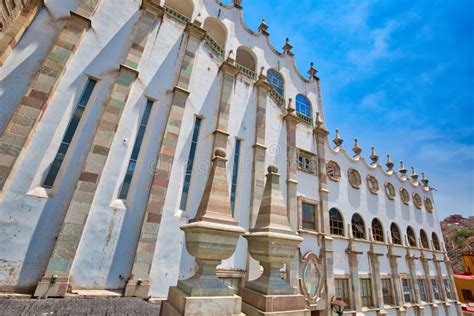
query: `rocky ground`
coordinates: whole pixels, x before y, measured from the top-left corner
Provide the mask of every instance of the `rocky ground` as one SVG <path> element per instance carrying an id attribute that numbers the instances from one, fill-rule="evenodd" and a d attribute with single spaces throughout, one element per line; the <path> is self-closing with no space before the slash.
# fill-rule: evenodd
<path id="1" fill-rule="evenodd" d="M 77 298 L 55 299 L 30 299 L 8 298 L 0 298 L 0 315 L 4 316 L 31 315 L 98 315 L 154 315 L 159 315 L 160 311 L 160 304 L 150 303 L 142 299 L 136 298 Z"/>

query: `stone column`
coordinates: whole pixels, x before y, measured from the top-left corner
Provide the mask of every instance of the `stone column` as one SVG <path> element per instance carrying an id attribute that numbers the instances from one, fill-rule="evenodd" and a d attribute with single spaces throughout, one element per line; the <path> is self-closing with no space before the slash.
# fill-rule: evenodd
<path id="1" fill-rule="evenodd" d="M 142 7 L 143 13 L 133 30 L 131 44 L 129 51 L 124 63 L 120 65 L 119 73 L 105 107 L 101 117 L 90 148 L 83 166 L 63 223 L 44 276 L 39 283 L 35 292 L 34 296 L 64 296 L 66 289 L 69 284 L 69 275 L 85 226 L 102 173 L 125 106 L 133 84 L 138 76 L 138 66 L 149 35 L 157 19 L 162 16 L 164 10 L 152 0 L 145 0 Z"/>
<path id="2" fill-rule="evenodd" d="M 255 226 L 244 235 L 248 242 L 250 255 L 261 263 L 264 269 L 263 273 L 258 279 L 248 282 L 245 287 L 240 288 L 243 301 L 242 311 L 248 315 L 272 315 L 276 314 L 293 315 L 310 315 L 310 311 L 305 308 L 305 300 L 303 295 L 298 294 L 298 289 L 290 285 L 280 278 L 280 269 L 294 257 L 298 246 L 303 239 L 290 227 L 283 196 L 280 190 L 278 168 L 274 166 L 269 166 L 266 183 Z"/>
<path id="3" fill-rule="evenodd" d="M 24 7 L 19 15 L 15 19 L 13 22 L 4 32 L 0 32 L 0 67 L 2 66 L 9 55 L 13 49 L 14 49 L 26 30 L 30 25 L 40 9 L 43 5 L 43 0 L 33 0 Z"/>
<path id="4" fill-rule="evenodd" d="M 300 121 L 293 108 L 290 101 L 289 105 L 287 109 L 287 114 L 283 117 L 286 123 L 287 145 L 287 209 L 290 227 L 296 232 L 298 228 L 298 212 L 299 212 L 297 200 L 297 173 L 298 167 L 297 162 L 296 137 L 296 131 L 297 125 Z M 299 267 L 301 258 L 299 252 L 297 252 L 295 257 L 287 267 L 287 277 L 291 285 L 298 288 L 300 274 Z"/>
<path id="5" fill-rule="evenodd" d="M 256 117 L 255 128 L 255 136 L 253 148 L 253 159 L 252 172 L 251 193 L 249 211 L 249 227 L 254 227 L 263 192 L 264 184 L 265 157 L 266 153 L 265 138 L 267 97 L 269 92 L 272 88 L 268 82 L 266 77 L 263 73 L 263 66 L 261 72 L 255 85 L 257 97 Z M 260 271 L 258 263 L 249 256 L 247 258 L 247 269 L 246 280 L 252 279 L 258 276 Z"/>
<path id="6" fill-rule="evenodd" d="M 2 148 L 2 158 L 0 161 L 0 191 L 2 191 L 14 168 L 17 160 L 33 135 L 36 127 L 39 121 L 46 110 L 50 99 L 56 86 L 59 82 L 67 65 L 72 58 L 78 46 L 85 31 L 91 27 L 91 18 L 97 6 L 99 0 L 81 0 L 77 9 L 71 13 L 64 27 L 33 80 L 29 88 L 6 127 L 3 133 L 0 137 L 0 148 Z"/>
<path id="7" fill-rule="evenodd" d="M 435 316 L 439 315 L 438 309 L 438 305 L 436 304 L 434 296 L 434 292 L 431 281 L 429 267 L 428 261 L 430 260 L 425 255 L 424 251 L 422 249 L 421 251 L 420 262 L 421 262 L 423 269 L 425 282 L 426 284 L 426 290 L 429 298 L 431 302 L 430 306 L 431 308 L 431 315 Z M 421 245 L 421 241 L 420 239 L 420 243 Z"/>
<path id="8" fill-rule="evenodd" d="M 380 268 L 379 257 L 384 255 L 376 252 L 373 244 L 374 243 L 370 243 L 370 248 L 368 252 L 369 259 L 372 279 L 373 288 L 373 292 L 375 292 L 375 299 L 377 311 L 377 315 L 384 315 L 388 313 L 384 308 L 382 285 L 380 274 Z M 369 228 L 369 235 L 372 242 L 373 242 L 372 234 Z"/>
<path id="9" fill-rule="evenodd" d="M 175 315 L 240 315 L 241 309 L 241 298 L 233 294 L 233 290 L 225 285 L 216 275 L 215 270 L 222 260 L 229 258 L 234 252 L 239 238 L 245 231 L 232 217 L 226 170 L 225 149 L 219 148 L 215 150 L 210 173 L 196 216 L 189 224 L 184 225 L 180 228 L 185 232 L 186 248 L 191 255 L 195 256 L 199 268 L 195 275 L 188 279 L 178 281 L 178 286 L 170 288 L 168 299 L 163 305 L 162 316 Z"/>
<path id="10" fill-rule="evenodd" d="M 461 305 L 458 298 L 459 298 L 455 284 L 454 279 L 454 273 L 452 267 L 451 261 L 447 255 L 445 248 L 444 251 L 444 260 L 448 274 L 448 278 L 450 285 L 453 297 L 454 297 L 455 303 L 456 315 L 458 316 L 462 316 L 463 314 L 461 307 Z"/>
<path id="11" fill-rule="evenodd" d="M 401 280 L 398 267 L 397 259 L 401 257 L 395 254 L 394 255 L 393 246 L 391 242 L 389 243 L 387 255 L 389 259 L 389 262 L 391 270 L 391 277 L 394 287 L 395 293 L 394 291 L 395 304 L 398 306 L 397 311 L 397 316 L 406 316 L 406 310 L 404 307 L 404 301 L 403 294 L 401 286 Z"/>
<path id="12" fill-rule="evenodd" d="M 444 310 L 446 315 L 449 315 L 449 306 L 452 306 L 451 305 L 448 301 L 447 295 L 442 276 L 441 266 L 440 263 L 444 260 L 438 260 L 435 253 L 431 254 L 433 255 L 432 260 L 434 264 L 436 272 L 436 278 L 441 296 L 442 301 L 444 302 L 443 304 Z"/>
<path id="13" fill-rule="evenodd" d="M 127 283 L 124 295 L 131 296 L 148 297 L 150 285 L 149 276 L 151 269 L 153 257 L 155 250 L 165 201 L 171 172 L 183 117 L 184 110 L 189 93 L 188 89 L 195 59 L 195 55 L 206 32 L 200 28 L 201 22 L 195 21 L 192 23 L 188 23 L 185 29 L 187 36 L 184 55 L 180 69 L 178 81 L 173 90 L 173 95 L 167 121 L 161 146 L 158 156 L 158 160 L 154 168 L 154 173 L 139 239 L 134 259 L 131 276 Z"/>
<path id="14" fill-rule="evenodd" d="M 415 260 L 418 258 L 413 255 L 412 255 L 410 251 L 408 239 L 406 237 L 406 259 L 409 271 L 411 281 L 412 281 L 413 286 L 413 290 L 415 302 L 414 306 L 416 315 L 423 315 L 423 312 L 424 308 L 421 304 L 421 299 L 417 281 L 415 262 Z"/>
<path id="15" fill-rule="evenodd" d="M 353 245 L 353 238 L 352 233 L 351 226 L 349 223 L 348 227 L 348 231 L 350 237 L 347 249 L 346 248 L 346 253 L 348 257 L 350 274 L 351 284 L 351 299 L 353 306 L 351 306 L 353 310 L 355 310 L 357 316 L 364 315 L 362 312 L 362 305 L 361 294 L 359 273 L 358 264 L 358 255 L 361 255 L 363 253 L 357 251 L 355 245 Z"/>
<path id="16" fill-rule="evenodd" d="M 317 113 L 316 124 L 316 128 L 312 131 L 315 138 L 317 153 L 317 169 L 319 188 L 319 199 L 320 199 L 318 219 L 318 229 L 323 235 L 321 251 L 324 266 L 323 277 L 325 284 L 324 299 L 327 307 L 329 307 L 330 301 L 335 295 L 334 265 L 333 258 L 333 238 L 331 237 L 329 215 L 328 198 L 329 192 L 328 188 L 325 153 L 326 149 L 326 143 L 329 132 L 325 129 L 324 124 L 319 113 Z M 326 308 L 322 313 L 323 315 L 330 316 L 331 314 L 329 308 Z M 318 90 L 319 88 L 319 79 L 318 82 Z M 319 99 L 321 105 L 321 97 Z"/>
<path id="17" fill-rule="evenodd" d="M 220 68 L 223 77 L 219 102 L 218 107 L 216 128 L 214 132 L 214 140 L 213 149 L 222 148 L 226 148 L 227 144 L 228 135 L 228 131 L 229 114 L 231 103 L 231 99 L 234 87 L 236 75 L 240 72 L 235 65 L 235 60 L 229 56 L 226 61 L 223 62 Z"/>

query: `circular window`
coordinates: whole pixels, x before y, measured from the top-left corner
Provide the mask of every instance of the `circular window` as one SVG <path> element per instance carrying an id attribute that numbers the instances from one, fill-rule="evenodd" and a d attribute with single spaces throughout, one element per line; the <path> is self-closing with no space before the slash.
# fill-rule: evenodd
<path id="1" fill-rule="evenodd" d="M 432 202 L 429 198 L 425 198 L 424 202 L 425 206 L 425 208 L 428 212 L 432 212 L 433 210 L 433 206 Z"/>
<path id="2" fill-rule="evenodd" d="M 339 165 L 334 161 L 329 161 L 326 166 L 326 168 L 327 174 L 329 179 L 333 181 L 339 181 L 340 177 L 341 177 L 341 173 Z"/>
<path id="3" fill-rule="evenodd" d="M 360 174 L 357 170 L 350 168 L 348 171 L 348 180 L 352 187 L 358 189 L 360 188 L 361 184 L 361 178 Z"/>
<path id="4" fill-rule="evenodd" d="M 370 176 L 370 174 L 367 178 L 367 183 L 369 191 L 374 194 L 377 194 L 379 190 L 379 185 L 377 180 L 374 176 Z"/>
<path id="5" fill-rule="evenodd" d="M 404 188 L 401 188 L 400 190 L 400 194 L 402 202 L 407 205 L 409 204 L 410 199 L 408 191 Z"/>
<path id="6" fill-rule="evenodd" d="M 422 207 L 422 200 L 419 194 L 415 193 L 413 195 L 413 201 L 416 208 L 421 209 Z"/>
<path id="7" fill-rule="evenodd" d="M 396 195 L 395 187 L 391 183 L 387 182 L 385 185 L 385 191 L 386 195 L 389 199 L 394 200 Z"/>

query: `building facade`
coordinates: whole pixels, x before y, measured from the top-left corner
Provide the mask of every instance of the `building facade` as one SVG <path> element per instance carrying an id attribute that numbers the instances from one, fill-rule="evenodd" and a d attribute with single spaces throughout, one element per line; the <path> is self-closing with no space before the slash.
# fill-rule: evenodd
<path id="1" fill-rule="evenodd" d="M 332 299 L 341 297 L 353 314 L 428 315 L 460 315 L 450 264 L 443 246 L 439 221 L 428 180 L 402 166 L 397 172 L 392 161 L 380 162 L 374 149 L 366 160 L 356 139 L 351 154 L 342 147 L 343 141 L 338 132 L 332 138 L 326 128 L 318 73 L 311 63 L 307 77 L 298 72 L 288 39 L 281 51 L 273 47 L 269 38 L 270 28 L 263 20 L 257 31 L 250 30 L 243 21 L 241 0 L 227 5 L 214 0 L 133 0 L 125 1 L 103 0 L 25 1 L 2 0 L 1 6 L 2 36 L 0 82 L 0 290 L 61 297 L 80 289 L 120 290 L 127 296 L 166 298 L 179 281 L 200 273 L 183 228 L 196 221 L 206 221 L 207 215 L 228 211 L 234 223 L 250 233 L 268 211 L 269 227 L 282 220 L 280 212 L 283 206 L 290 231 L 302 238 L 292 259 L 281 265 L 280 275 L 305 300 L 304 311 L 329 315 Z M 250 256 L 246 236 L 239 238 L 234 251 L 217 266 L 216 275 L 238 295 L 262 273 L 259 263 Z"/>

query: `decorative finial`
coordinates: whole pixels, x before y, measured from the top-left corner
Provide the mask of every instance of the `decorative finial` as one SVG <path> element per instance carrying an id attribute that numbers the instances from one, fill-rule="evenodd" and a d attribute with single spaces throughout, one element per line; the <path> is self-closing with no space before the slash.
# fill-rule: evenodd
<path id="1" fill-rule="evenodd" d="M 411 167 L 411 178 L 413 183 L 416 183 L 418 180 L 418 174 L 416 174 L 415 169 L 414 167 Z"/>
<path id="2" fill-rule="evenodd" d="M 241 2 L 242 4 L 242 0 L 233 0 L 233 3 L 234 7 L 239 8 L 237 9 L 242 9 Z"/>
<path id="3" fill-rule="evenodd" d="M 264 75 L 264 72 L 265 68 L 263 65 L 260 70 L 260 76 Z"/>
<path id="4" fill-rule="evenodd" d="M 399 171 L 402 177 L 405 177 L 407 172 L 407 170 L 404 165 L 404 163 L 401 159 L 400 163 L 400 167 Z"/>
<path id="5" fill-rule="evenodd" d="M 370 159 L 372 160 L 372 164 L 377 164 L 379 157 L 376 153 L 375 151 L 375 147 L 373 145 L 371 148 L 371 152 Z"/>
<path id="6" fill-rule="evenodd" d="M 336 134 L 334 139 L 333 142 L 336 146 L 336 147 L 340 147 L 343 143 L 343 139 L 340 136 L 339 129 L 336 129 Z"/>
<path id="7" fill-rule="evenodd" d="M 265 18 L 262 18 L 262 21 L 258 28 L 258 31 L 264 35 L 267 36 L 269 35 L 268 30 L 269 27 L 268 26 L 266 23 Z"/>
<path id="8" fill-rule="evenodd" d="M 292 98 L 289 98 L 288 100 L 287 113 L 289 114 L 293 114 L 291 113 L 295 112 L 295 109 L 292 104 Z"/>
<path id="9" fill-rule="evenodd" d="M 202 23 L 201 18 L 200 20 L 201 16 L 201 13 L 198 13 L 194 21 L 193 22 L 194 25 L 200 27 L 201 27 Z"/>
<path id="10" fill-rule="evenodd" d="M 354 157 L 359 157 L 362 151 L 362 149 L 359 145 L 358 140 L 356 137 L 354 140 L 354 146 L 352 150 L 355 154 Z"/>
<path id="11" fill-rule="evenodd" d="M 390 154 L 387 154 L 387 160 L 386 164 L 388 171 L 392 171 L 394 166 L 394 164 L 392 160 L 391 161 L 391 157 Z"/>
<path id="12" fill-rule="evenodd" d="M 273 165 L 269 165 L 267 169 L 268 173 L 274 174 L 278 174 L 279 170 L 277 166 Z"/>
<path id="13" fill-rule="evenodd" d="M 321 128 L 323 126 L 323 122 L 321 116 L 319 112 L 317 112 L 316 115 L 316 126 L 317 128 Z"/>
<path id="14" fill-rule="evenodd" d="M 422 176 L 421 183 L 422 183 L 424 187 L 428 187 L 429 181 L 426 177 L 424 172 L 422 172 Z"/>
<path id="15" fill-rule="evenodd" d="M 310 79 L 313 78 L 317 78 L 316 75 L 318 71 L 314 68 L 314 64 L 312 61 L 310 64 L 310 69 L 308 71 L 309 76 L 310 74 Z"/>
<path id="16" fill-rule="evenodd" d="M 285 45 L 283 47 L 283 53 L 285 54 L 292 55 L 292 52 L 291 51 L 293 47 L 289 42 L 289 38 L 286 38 Z"/>

